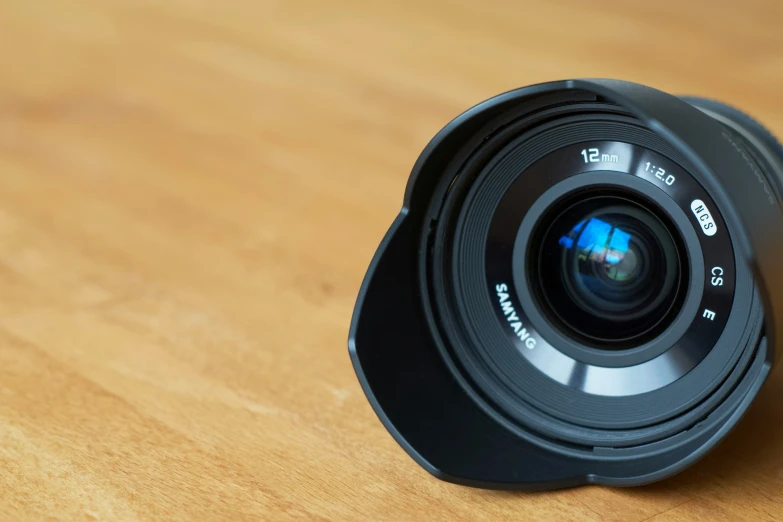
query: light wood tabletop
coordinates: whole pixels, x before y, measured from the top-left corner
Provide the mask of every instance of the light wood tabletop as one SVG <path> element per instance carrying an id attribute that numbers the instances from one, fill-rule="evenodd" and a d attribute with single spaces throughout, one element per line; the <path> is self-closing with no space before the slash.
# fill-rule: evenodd
<path id="1" fill-rule="evenodd" d="M 728 440 L 698 465 L 666 482 L 636 489 L 583 488 L 536 494 L 483 491 L 439 482 L 413 462 L 385 431 L 362 393 L 347 353 L 347 332 L 356 295 L 374 250 L 401 206 L 406 177 L 423 146 L 445 123 L 468 107 L 502 91 L 540 81 L 584 76 L 624 78 L 678 93 L 715 97 L 741 107 L 783 136 L 783 3 L 775 1 L 584 1 L 309 0 L 6 0 L 0 4 L 0 475 L 0 520 L 437 520 L 754 521 L 783 519 L 783 379 L 778 373 Z"/>

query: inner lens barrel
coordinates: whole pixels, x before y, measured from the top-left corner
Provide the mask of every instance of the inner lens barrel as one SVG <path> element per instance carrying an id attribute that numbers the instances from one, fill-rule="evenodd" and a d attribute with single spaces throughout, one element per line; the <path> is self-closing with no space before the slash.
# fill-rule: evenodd
<path id="1" fill-rule="evenodd" d="M 609 193 L 605 190 L 593 189 L 572 196 L 557 203 L 542 217 L 540 227 L 544 230 L 533 242 L 530 282 L 549 318 L 571 337 L 599 348 L 616 349 L 639 345 L 657 336 L 671 323 L 681 306 L 687 285 L 687 255 L 675 228 L 660 211 L 655 212 L 629 194 Z"/>

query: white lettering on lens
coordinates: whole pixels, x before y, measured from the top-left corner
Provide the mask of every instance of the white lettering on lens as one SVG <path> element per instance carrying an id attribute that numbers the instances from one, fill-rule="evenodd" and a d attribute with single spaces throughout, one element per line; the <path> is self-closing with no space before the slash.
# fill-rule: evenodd
<path id="1" fill-rule="evenodd" d="M 588 149 L 583 149 L 581 152 L 585 163 L 597 163 L 601 162 L 608 163 L 619 163 L 620 159 L 618 155 L 612 154 L 602 153 L 599 149 L 595 148 Z"/>
<path id="2" fill-rule="evenodd" d="M 498 284 L 495 288 L 498 299 L 501 309 L 507 320 L 510 326 L 514 331 L 517 338 L 525 344 L 526 348 L 531 349 L 535 349 L 537 341 L 524 326 L 517 314 L 512 303 L 511 303 L 507 284 Z"/>
<path id="3" fill-rule="evenodd" d="M 509 296 L 506 294 L 500 293 L 502 294 L 498 294 L 499 299 L 501 299 L 501 307 L 504 314 L 508 317 L 515 312 L 512 304 L 507 300 Z"/>
<path id="4" fill-rule="evenodd" d="M 696 199 L 691 204 L 691 210 L 698 220 L 702 230 L 707 236 L 714 236 L 717 232 L 717 227 L 705 203 L 701 199 Z"/>
<path id="5" fill-rule="evenodd" d="M 712 276 L 711 281 L 712 286 L 723 286 L 724 280 L 722 276 L 724 275 L 724 270 L 720 267 L 713 267 L 711 272 Z"/>
<path id="6" fill-rule="evenodd" d="M 710 310 L 706 309 L 705 308 L 703 315 L 703 317 L 708 319 L 713 322 L 716 316 L 716 313 Z"/>
<path id="7" fill-rule="evenodd" d="M 644 165 L 646 165 L 645 172 L 649 172 L 654 173 L 655 177 L 659 180 L 663 181 L 666 185 L 670 186 L 674 184 L 676 180 L 676 177 L 670 174 L 667 174 L 665 169 L 661 168 L 657 168 L 657 172 L 655 166 L 650 163 L 652 162 L 648 162 Z"/>

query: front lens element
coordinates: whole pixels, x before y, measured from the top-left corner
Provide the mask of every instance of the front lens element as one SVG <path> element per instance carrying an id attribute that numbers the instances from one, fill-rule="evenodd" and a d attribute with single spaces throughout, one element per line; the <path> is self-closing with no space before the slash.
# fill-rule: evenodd
<path id="1" fill-rule="evenodd" d="M 541 220 L 543 231 L 532 251 L 532 287 L 536 289 L 547 315 L 572 337 L 600 348 L 625 348 L 641 344 L 660 334 L 673 319 L 683 299 L 687 285 L 687 262 L 678 236 L 666 217 L 629 195 L 597 194 L 593 192 L 573 196 L 555 205 Z"/>

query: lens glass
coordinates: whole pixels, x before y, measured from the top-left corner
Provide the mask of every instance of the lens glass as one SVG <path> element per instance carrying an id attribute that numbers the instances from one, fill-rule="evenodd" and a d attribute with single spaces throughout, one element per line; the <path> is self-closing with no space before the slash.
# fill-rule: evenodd
<path id="1" fill-rule="evenodd" d="M 687 285 L 687 263 L 680 239 L 673 226 L 661 212 L 631 195 L 588 192 L 573 196 L 555 205 L 542 219 L 543 234 L 539 235 L 531 252 L 531 285 L 548 315 L 570 336 L 599 348 L 616 349 L 639 345 L 659 335 L 673 319 L 682 303 Z"/>

